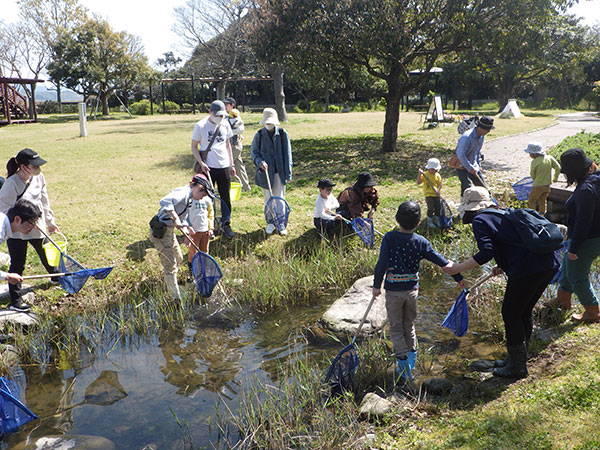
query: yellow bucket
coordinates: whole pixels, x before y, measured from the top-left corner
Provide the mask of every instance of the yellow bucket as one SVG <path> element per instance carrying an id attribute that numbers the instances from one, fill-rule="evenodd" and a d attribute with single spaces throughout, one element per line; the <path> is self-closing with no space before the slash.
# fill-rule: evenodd
<path id="1" fill-rule="evenodd" d="M 49 265 L 55 267 L 59 267 L 60 257 L 60 253 L 56 247 L 52 242 L 46 242 L 43 246 Z M 54 241 L 61 250 L 61 252 L 66 253 L 67 243 L 66 237 L 60 233 L 64 240 Z"/>
<path id="2" fill-rule="evenodd" d="M 236 201 L 240 199 L 241 197 L 242 187 L 241 183 L 237 182 L 231 182 L 230 185 L 230 200 L 232 201 Z"/>

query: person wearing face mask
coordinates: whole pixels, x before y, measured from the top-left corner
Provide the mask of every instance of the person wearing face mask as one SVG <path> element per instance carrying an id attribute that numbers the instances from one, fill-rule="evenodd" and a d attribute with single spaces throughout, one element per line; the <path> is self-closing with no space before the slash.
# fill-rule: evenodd
<path id="1" fill-rule="evenodd" d="M 251 157 L 256 167 L 255 184 L 263 189 L 265 205 L 271 195 L 267 181 L 268 175 L 271 186 L 273 196 L 285 197 L 286 183 L 291 180 L 292 172 L 292 151 L 289 137 L 286 131 L 281 127 L 276 110 L 272 108 L 264 108 L 263 117 L 259 124 L 264 126 L 255 134 L 251 146 Z M 266 233 L 271 234 L 276 230 L 273 224 L 267 224 Z M 279 230 L 280 235 L 287 235 L 287 229 Z"/>
<path id="2" fill-rule="evenodd" d="M 5 213 L 21 199 L 29 201 L 40 209 L 42 216 L 37 222 L 37 227 L 50 233 L 58 232 L 58 227 L 55 222 L 54 214 L 51 210 L 45 177 L 41 172 L 41 166 L 46 163 L 33 149 L 25 148 L 7 162 L 7 178 L 0 190 L 0 212 Z M 49 264 L 43 247 L 43 234 L 39 229 L 34 229 L 28 233 L 16 232 L 7 240 L 7 244 L 11 260 L 9 272 L 22 275 L 25 267 L 28 243 L 33 246 L 48 273 L 56 273 L 57 269 Z M 9 290 L 11 307 L 29 310 L 29 306 L 22 299 L 23 294 L 20 282 L 13 284 L 9 284 Z"/>

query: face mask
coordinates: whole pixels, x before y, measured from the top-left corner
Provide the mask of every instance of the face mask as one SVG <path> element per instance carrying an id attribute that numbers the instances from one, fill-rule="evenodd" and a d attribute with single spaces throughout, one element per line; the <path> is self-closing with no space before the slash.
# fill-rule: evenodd
<path id="1" fill-rule="evenodd" d="M 269 131 L 273 131 L 275 129 L 275 125 L 273 124 L 265 124 L 264 127 Z"/>

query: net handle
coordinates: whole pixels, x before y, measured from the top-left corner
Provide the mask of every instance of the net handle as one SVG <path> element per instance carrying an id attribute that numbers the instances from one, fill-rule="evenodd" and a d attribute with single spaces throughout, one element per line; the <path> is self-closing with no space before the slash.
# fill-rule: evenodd
<path id="1" fill-rule="evenodd" d="M 371 299 L 363 316 L 355 334 L 352 340 L 352 344 L 354 344 L 363 326 L 366 321 L 368 315 L 377 296 L 373 295 L 372 294 Z"/>
<path id="2" fill-rule="evenodd" d="M 468 289 L 467 288 L 467 293 L 468 293 L 482 285 L 485 282 L 494 276 L 494 275 L 491 271 L 489 274 L 481 278 L 475 282 L 475 284 Z"/>
<path id="3" fill-rule="evenodd" d="M 273 197 L 272 189 L 270 180 L 268 172 L 268 170 L 265 170 L 265 172 L 268 188 L 269 192 L 271 197 Z"/>
<path id="4" fill-rule="evenodd" d="M 37 275 L 23 276 L 22 277 L 23 280 L 32 279 L 36 279 L 54 277 L 70 276 L 76 274 L 73 272 L 64 272 L 60 273 L 42 274 Z"/>
<path id="5" fill-rule="evenodd" d="M 421 175 L 421 178 L 426 180 L 426 181 L 432 189 L 436 192 L 437 196 L 441 197 L 441 193 L 440 195 L 441 189 L 439 190 L 436 189 L 428 178 L 424 176 L 425 172 L 424 171 Z M 424 170 L 429 170 L 427 169 L 426 169 Z"/>
<path id="6" fill-rule="evenodd" d="M 36 228 L 41 232 L 48 241 L 52 243 L 61 254 L 65 254 L 64 253 L 62 250 L 54 240 L 50 237 L 48 233 L 47 233 L 41 228 L 36 224 L 35 227 Z M 65 243 L 67 241 L 66 237 L 64 234 L 60 233 L 65 239 Z"/>
<path id="7" fill-rule="evenodd" d="M 201 251 L 197 245 L 195 243 L 187 232 L 182 228 L 180 229 L 179 229 L 184 236 L 185 236 L 195 249 L 199 252 Z"/>
<path id="8" fill-rule="evenodd" d="M 344 217 L 342 216 L 341 216 L 343 221 L 347 224 L 351 226 L 352 226 L 352 222 Z M 379 231 L 374 227 L 373 228 L 374 232 L 382 237 L 385 235 Z M 353 228 L 354 230 L 354 227 Z"/>

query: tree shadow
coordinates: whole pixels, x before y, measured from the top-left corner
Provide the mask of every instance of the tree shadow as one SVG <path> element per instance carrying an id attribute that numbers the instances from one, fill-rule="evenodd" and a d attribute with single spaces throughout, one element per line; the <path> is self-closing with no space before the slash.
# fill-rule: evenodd
<path id="1" fill-rule="evenodd" d="M 147 249 L 153 248 L 153 245 L 149 239 L 144 239 L 132 243 L 126 246 L 126 258 L 135 261 L 139 262 L 143 261 L 147 253 Z"/>

